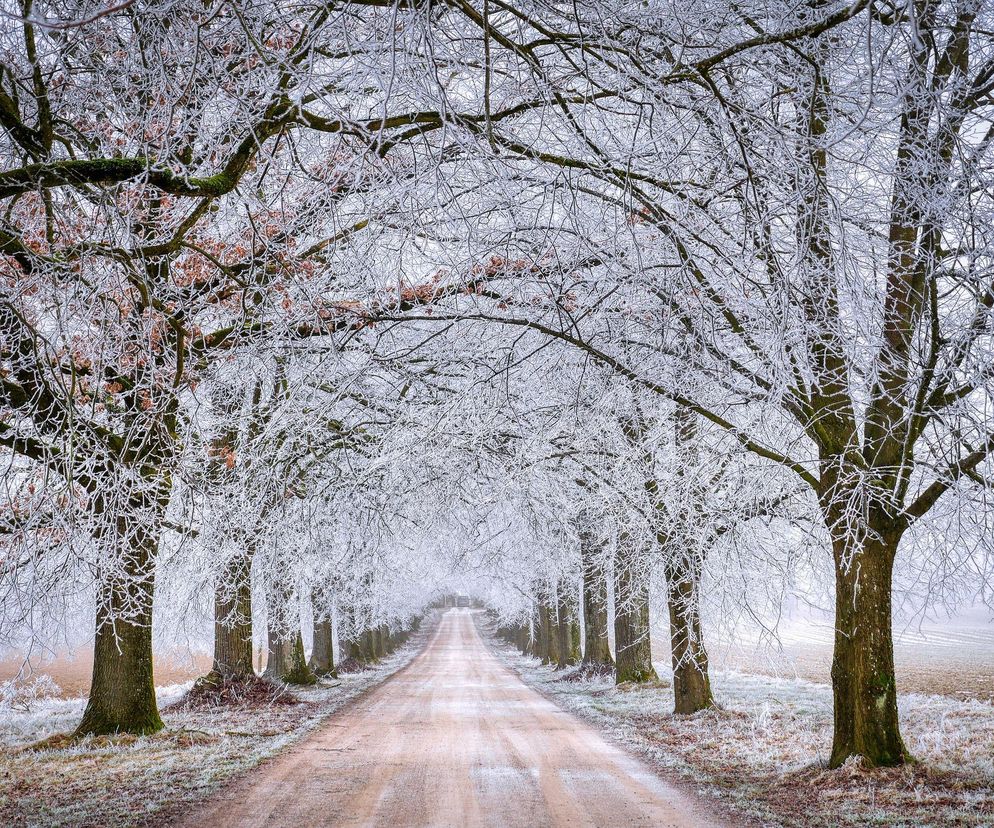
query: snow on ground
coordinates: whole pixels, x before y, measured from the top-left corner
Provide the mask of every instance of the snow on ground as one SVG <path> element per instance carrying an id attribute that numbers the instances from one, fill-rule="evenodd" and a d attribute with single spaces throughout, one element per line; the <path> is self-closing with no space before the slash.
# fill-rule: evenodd
<path id="1" fill-rule="evenodd" d="M 228 779 L 251 768 L 318 727 L 332 712 L 407 664 L 420 649 L 425 632 L 371 669 L 293 691 L 305 704 L 267 706 L 262 708 L 195 711 L 161 709 L 180 699 L 191 683 L 156 688 L 165 729 L 150 737 L 89 738 L 69 747 L 38 749 L 33 742 L 73 730 L 86 704 L 84 699 L 47 699 L 31 704 L 29 711 L 8 708 L 0 714 L 0 824 L 6 828 L 115 828 L 168 825 L 171 818 L 218 789 Z"/>
<path id="2" fill-rule="evenodd" d="M 68 699 L 48 697 L 33 699 L 22 694 L 20 698 L 13 698 L 5 705 L 0 693 L 0 747 L 9 748 L 39 741 L 58 734 L 72 731 L 80 721 L 86 704 L 86 698 L 76 698 Z M 192 687 L 193 681 L 156 688 L 156 698 L 160 710 L 177 701 Z"/>
<path id="3" fill-rule="evenodd" d="M 714 689 L 722 710 L 688 717 L 673 717 L 670 675 L 663 664 L 655 664 L 662 680 L 652 687 L 615 686 L 611 678 L 563 682 L 563 675 L 503 644 L 492 641 L 494 648 L 528 683 L 554 699 L 561 706 L 589 720 L 647 758 L 655 767 L 680 777 L 705 796 L 715 798 L 764 826 L 905 826 L 994 826 L 994 706 L 986 702 L 920 694 L 904 694 L 899 702 L 905 741 L 918 762 L 908 768 L 866 771 L 854 766 L 832 772 L 825 767 L 833 733 L 831 687 L 806 681 L 727 671 L 712 674 Z"/>

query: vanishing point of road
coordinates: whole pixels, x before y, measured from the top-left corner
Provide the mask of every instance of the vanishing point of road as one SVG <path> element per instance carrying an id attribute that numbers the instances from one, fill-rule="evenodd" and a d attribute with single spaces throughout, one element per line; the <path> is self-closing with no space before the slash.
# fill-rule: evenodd
<path id="1" fill-rule="evenodd" d="M 479 635 L 470 610 L 453 608 L 443 615 L 425 648 L 404 669 L 330 718 L 324 726 L 302 742 L 226 788 L 205 806 L 189 814 L 185 825 L 218 828 L 346 826 L 389 826 L 395 828 L 422 826 L 618 826 L 685 828 L 723 824 L 704 805 L 657 777 L 648 767 L 523 683 L 492 654 Z"/>

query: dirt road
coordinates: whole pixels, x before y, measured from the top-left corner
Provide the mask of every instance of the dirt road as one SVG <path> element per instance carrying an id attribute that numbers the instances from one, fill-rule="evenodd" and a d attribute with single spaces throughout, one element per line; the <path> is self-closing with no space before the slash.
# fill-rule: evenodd
<path id="1" fill-rule="evenodd" d="M 251 826 L 390 826 L 396 828 L 419 826 L 644 826 L 682 828 L 722 824 L 692 799 L 658 779 L 647 768 L 524 684 L 491 653 L 478 635 L 470 610 L 447 611 L 425 649 L 403 671 L 339 714 L 309 739 L 229 788 L 205 808 L 187 815 L 186 828 L 247 828 Z"/>

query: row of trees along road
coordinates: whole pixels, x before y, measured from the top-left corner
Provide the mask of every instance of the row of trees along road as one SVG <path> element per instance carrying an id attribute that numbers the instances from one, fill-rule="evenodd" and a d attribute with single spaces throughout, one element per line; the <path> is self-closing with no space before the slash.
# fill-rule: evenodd
<path id="1" fill-rule="evenodd" d="M 547 105 L 513 121 L 467 126 L 492 150 L 491 162 L 525 179 L 517 199 L 527 204 L 546 194 L 515 238 L 531 230 L 533 245 L 547 244 L 550 223 L 562 247 L 583 245 L 603 263 L 559 282 L 521 279 L 494 285 L 472 310 L 451 314 L 529 328 L 574 347 L 621 376 L 722 428 L 750 452 L 794 473 L 817 500 L 835 568 L 836 632 L 833 672 L 835 727 L 832 767 L 857 754 L 871 764 L 896 765 L 908 759 L 899 728 L 892 639 L 892 576 L 900 550 L 956 554 L 954 531 L 943 550 L 926 523 L 955 524 L 950 514 L 985 510 L 991 450 L 991 364 L 990 171 L 992 60 L 988 6 L 925 1 L 891 5 L 870 2 L 711 7 L 674 14 L 669 7 L 561 10 L 550 4 L 500 5 L 488 14 L 464 10 L 485 41 L 489 84 L 479 105 L 496 109 L 544 92 Z"/>
<path id="2" fill-rule="evenodd" d="M 300 668 L 299 601 L 312 602 L 322 638 L 337 600 L 373 650 L 379 623 L 414 613 L 416 600 L 381 555 L 415 542 L 440 579 L 470 565 L 515 583 L 560 663 L 574 661 L 581 614 L 592 642 L 604 641 L 604 578 L 612 573 L 619 678 L 652 679 L 645 628 L 656 577 L 666 597 L 680 713 L 712 704 L 700 611 L 729 537 L 782 521 L 804 525 L 829 554 L 836 612 L 833 767 L 858 754 L 871 766 L 908 761 L 899 730 L 891 628 L 895 565 L 921 570 L 953 558 L 982 585 L 989 576 L 993 278 L 991 268 L 992 10 L 978 0 L 710 3 L 681 7 L 636 3 L 475 2 L 302 4 L 244 0 L 221 6 L 132 2 L 96 13 L 75 1 L 32 5 L 0 27 L 0 255 L 0 443 L 7 461 L 2 569 L 7 629 L 31 618 L 37 602 L 92 587 L 96 605 L 93 685 L 80 734 L 158 729 L 152 681 L 152 617 L 158 569 L 211 593 L 217 619 L 215 674 L 245 671 L 253 583 L 261 585 L 278 676 Z M 490 557 L 440 551 L 430 533 L 446 526 L 467 543 L 501 518 L 515 531 L 488 533 Z M 539 538 L 537 564 L 511 547 Z M 600 432 L 583 427 L 578 412 L 595 412 Z M 596 646 L 588 657 L 602 667 L 610 655 Z"/>

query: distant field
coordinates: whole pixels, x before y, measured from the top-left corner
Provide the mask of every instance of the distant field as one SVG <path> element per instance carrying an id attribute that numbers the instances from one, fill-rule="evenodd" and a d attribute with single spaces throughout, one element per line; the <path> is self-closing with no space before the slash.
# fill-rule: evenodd
<path id="1" fill-rule="evenodd" d="M 981 613 L 970 617 L 947 623 L 923 623 L 912 628 L 896 630 L 895 655 L 898 685 L 901 692 L 934 693 L 962 699 L 994 700 L 994 623 L 987 622 Z M 821 683 L 830 683 L 833 630 L 830 622 L 823 620 L 800 620 L 783 624 L 779 632 L 780 651 L 775 643 L 760 643 L 756 638 L 727 642 L 712 643 L 710 650 L 714 668 L 779 676 L 794 676 Z M 665 631 L 661 630 L 654 636 L 653 647 L 654 656 L 664 661 L 668 658 Z"/>
<path id="2" fill-rule="evenodd" d="M 50 676 L 60 687 L 64 698 L 74 698 L 88 695 L 92 671 L 92 653 L 82 647 L 74 656 L 62 655 L 50 661 L 33 661 L 34 675 L 42 674 Z M 211 656 L 204 654 L 190 655 L 175 653 L 155 656 L 154 663 L 154 676 L 157 687 L 183 683 L 207 672 L 211 665 Z M 10 657 L 0 661 L 0 682 L 14 678 L 22 667 L 22 659 Z"/>

